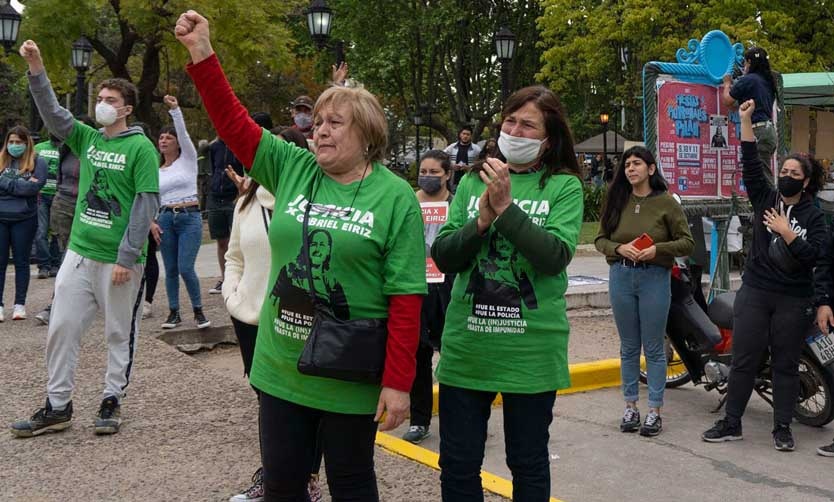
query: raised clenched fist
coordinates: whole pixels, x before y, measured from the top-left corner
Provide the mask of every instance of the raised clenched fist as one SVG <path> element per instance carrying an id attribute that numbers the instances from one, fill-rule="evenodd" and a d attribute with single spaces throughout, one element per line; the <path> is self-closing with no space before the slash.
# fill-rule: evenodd
<path id="1" fill-rule="evenodd" d="M 41 57 L 39 48 L 35 42 L 31 40 L 27 40 L 21 45 L 19 50 L 21 57 L 28 62 L 40 61 Z"/>
<path id="2" fill-rule="evenodd" d="M 31 40 L 26 40 L 20 47 L 19 52 L 21 56 L 29 65 L 29 72 L 34 75 L 42 72 L 44 68 L 39 48 L 35 42 Z"/>
<path id="3" fill-rule="evenodd" d="M 189 51 L 195 64 L 210 56 L 213 52 L 210 41 L 209 23 L 206 18 L 192 9 L 180 15 L 178 19 L 174 30 L 177 38 Z"/>
<path id="4" fill-rule="evenodd" d="M 169 95 L 165 95 L 163 99 L 163 102 L 172 110 L 177 108 L 178 106 L 178 101 L 176 97 Z"/>
<path id="5" fill-rule="evenodd" d="M 739 105 L 739 113 L 741 118 L 743 119 L 752 117 L 752 115 L 755 109 L 755 103 L 752 99 L 744 102 Z"/>

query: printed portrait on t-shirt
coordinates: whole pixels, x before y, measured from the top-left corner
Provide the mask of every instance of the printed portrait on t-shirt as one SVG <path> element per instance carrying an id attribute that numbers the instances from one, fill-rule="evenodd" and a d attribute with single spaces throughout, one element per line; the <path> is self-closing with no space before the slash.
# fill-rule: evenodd
<path id="1" fill-rule="evenodd" d="M 521 311 L 522 302 L 527 309 L 533 310 L 538 308 L 537 298 L 530 278 L 519 262 L 517 249 L 507 240 L 497 232 L 492 232 L 486 256 L 479 259 L 471 275 L 465 293 L 473 298 L 473 315 L 483 317 L 522 318 Z"/>
<path id="2" fill-rule="evenodd" d="M 84 199 L 88 208 L 85 210 L 91 218 L 100 218 L 111 219 L 115 216 L 121 216 L 121 206 L 110 188 L 106 170 L 99 168 L 95 172 L 91 185 Z"/>
<path id="3" fill-rule="evenodd" d="M 315 229 L 309 233 L 309 250 L 313 287 L 318 302 L 330 308 L 337 318 L 347 320 L 351 315 L 344 290 L 331 269 L 331 260 L 333 249 L 333 239 L 329 232 L 321 229 Z M 284 316 L 284 311 L 299 315 L 313 316 L 313 306 L 309 295 L 310 281 L 306 265 L 307 260 L 302 247 L 294 261 L 282 267 L 270 295 L 274 305 L 278 306 L 279 315 Z"/>

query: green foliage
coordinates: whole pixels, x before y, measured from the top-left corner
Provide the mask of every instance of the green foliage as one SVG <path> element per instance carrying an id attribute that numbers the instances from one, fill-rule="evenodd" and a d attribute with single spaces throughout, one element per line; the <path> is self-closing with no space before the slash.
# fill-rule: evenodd
<path id="1" fill-rule="evenodd" d="M 173 28 L 179 15 L 190 8 L 209 18 L 214 47 L 234 88 L 244 102 L 253 101 L 259 109 L 269 108 L 259 97 L 275 87 L 281 73 L 288 73 L 295 65 L 294 42 L 287 24 L 304 22 L 299 15 L 293 16 L 306 1 L 263 2 L 259 0 L 241 0 L 233 2 L 219 2 L 211 0 L 35 0 L 28 0 L 21 25 L 21 41 L 31 38 L 39 44 L 52 82 L 58 93 L 74 91 L 75 73 L 70 64 L 70 48 L 73 41 L 84 34 L 93 45 L 95 52 L 88 78 L 94 82 L 113 76 L 126 78 L 138 85 L 140 92 L 140 104 L 136 111 L 136 118 L 150 124 L 154 130 L 169 120 L 160 99 L 167 93 L 178 95 L 183 108 L 196 107 L 199 99 L 183 69 L 188 60 L 187 51 L 175 39 Z M 281 112 L 290 99 L 282 100 Z M 17 67 L 22 72 L 23 67 L 20 61 Z"/>
<path id="2" fill-rule="evenodd" d="M 830 71 L 834 65 L 834 46 L 827 37 L 834 16 L 830 2 L 800 0 L 795 2 L 743 0 L 711 0 L 683 3 L 676 0 L 542 0 L 544 11 L 538 22 L 541 38 L 540 45 L 544 50 L 538 78 L 560 94 L 571 116 L 572 125 L 577 141 L 601 132 L 599 113 L 612 111 L 612 101 L 624 102 L 626 110 L 625 136 L 636 141 L 642 138 L 641 70 L 644 64 L 651 61 L 674 61 L 675 51 L 692 39 L 700 39 L 713 28 L 723 30 L 733 42 L 761 46 L 769 51 L 773 69 L 784 73 Z M 628 47 L 632 58 L 624 70 L 618 53 L 621 47 Z"/>
<path id="3" fill-rule="evenodd" d="M 584 213 L 583 220 L 586 222 L 595 222 L 599 221 L 600 215 L 606 192 L 606 185 L 596 186 L 587 183 L 583 184 L 584 206 Z"/>
<path id="4" fill-rule="evenodd" d="M 26 87 L 26 83 L 10 63 L 10 57 L 3 58 L 0 54 L 0 137 L 5 138 L 5 132 L 12 126 L 25 122 L 26 105 L 27 101 Z"/>
<path id="5" fill-rule="evenodd" d="M 517 37 L 517 50 L 511 66 L 512 88 L 533 84 L 541 51 L 536 44 L 538 37 L 535 22 L 542 11 L 539 0 L 334 0 L 329 3 L 339 17 L 335 18 L 333 36 L 346 40 L 352 76 L 361 81 L 382 100 L 384 106 L 391 111 L 402 126 L 392 138 L 393 149 L 405 142 L 405 134 L 412 135 L 411 118 L 422 103 L 432 108 L 431 117 L 423 116 L 431 128 L 450 142 L 455 140 L 458 128 L 464 125 L 474 126 L 474 135 L 476 140 L 484 134 L 485 129 L 492 129 L 500 109 L 501 64 L 496 59 L 493 38 L 501 19 Z"/>

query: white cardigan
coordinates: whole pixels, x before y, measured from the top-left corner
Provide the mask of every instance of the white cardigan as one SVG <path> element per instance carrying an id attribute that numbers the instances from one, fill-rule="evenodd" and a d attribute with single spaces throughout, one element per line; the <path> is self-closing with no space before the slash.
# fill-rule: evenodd
<path id="1" fill-rule="evenodd" d="M 245 209 L 241 210 L 242 196 L 236 205 L 228 250 L 225 255 L 226 263 L 222 292 L 226 307 L 231 316 L 247 324 L 258 325 L 260 312 L 267 290 L 268 277 L 271 264 L 271 254 L 268 236 L 264 223 L 264 207 L 271 212 L 275 202 L 274 196 L 263 187 L 259 187 L 256 192 L 256 196 Z"/>

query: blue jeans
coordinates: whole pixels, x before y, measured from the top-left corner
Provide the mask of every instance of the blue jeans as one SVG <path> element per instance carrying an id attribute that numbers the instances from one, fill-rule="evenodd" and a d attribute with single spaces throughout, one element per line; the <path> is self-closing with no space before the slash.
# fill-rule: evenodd
<path id="1" fill-rule="evenodd" d="M 15 304 L 25 305 L 30 279 L 30 266 L 31 248 L 37 225 L 37 216 L 34 215 L 27 219 L 19 221 L 0 221 L 0 306 L 3 306 L 3 295 L 5 287 L 6 271 L 9 259 L 9 250 L 12 249 L 14 256 L 15 278 Z"/>
<path id="2" fill-rule="evenodd" d="M 57 237 L 49 235 L 50 218 L 53 196 L 49 195 L 40 194 L 38 203 L 37 214 L 37 231 L 35 235 L 36 256 L 39 269 L 44 270 L 57 269 L 61 263 L 62 253 L 59 247 Z"/>
<path id="3" fill-rule="evenodd" d="M 664 267 L 653 265 L 642 267 L 628 267 L 616 262 L 610 267 L 609 284 L 610 301 L 621 343 L 621 375 L 624 400 L 628 402 L 637 402 L 639 395 L 639 381 L 641 345 L 646 358 L 649 394 L 648 404 L 650 408 L 658 408 L 662 406 L 666 379 L 667 365 L 664 343 L 664 338 L 671 297 L 670 283 L 672 271 Z"/>
<path id="4" fill-rule="evenodd" d="M 194 266 L 201 243 L 202 235 L 202 221 L 199 211 L 175 213 L 171 211 L 162 211 L 158 219 L 162 232 L 160 250 L 165 268 L 165 282 L 170 310 L 179 310 L 179 277 L 182 276 L 193 308 L 202 308 L 200 285 Z"/>
<path id="5" fill-rule="evenodd" d="M 439 399 L 440 455 L 442 501 L 447 502 L 482 502 L 484 498 L 480 475 L 487 434 L 487 426 L 496 392 L 477 391 L 440 384 Z M 555 390 L 536 394 L 520 394 L 502 393 L 506 459 L 513 476 L 513 501 L 518 502 L 547 502 L 550 498 L 550 461 L 548 449 L 549 427 L 553 418 L 553 407 L 556 394 Z"/>

